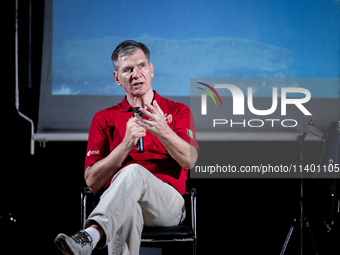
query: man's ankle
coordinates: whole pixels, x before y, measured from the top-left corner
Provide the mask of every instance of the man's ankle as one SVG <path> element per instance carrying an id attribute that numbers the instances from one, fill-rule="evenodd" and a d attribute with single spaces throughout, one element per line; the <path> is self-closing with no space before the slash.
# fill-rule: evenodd
<path id="1" fill-rule="evenodd" d="M 100 225 L 95 223 L 96 224 L 92 224 L 89 228 L 93 228 L 97 230 L 99 232 L 100 238 L 101 239 L 105 236 L 105 232 L 104 231 Z"/>

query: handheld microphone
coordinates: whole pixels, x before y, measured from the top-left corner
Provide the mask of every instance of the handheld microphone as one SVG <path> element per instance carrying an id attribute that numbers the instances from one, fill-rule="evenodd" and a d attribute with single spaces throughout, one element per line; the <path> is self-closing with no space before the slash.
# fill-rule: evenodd
<path id="1" fill-rule="evenodd" d="M 137 152 L 139 153 L 143 153 L 144 151 L 144 146 L 143 137 L 140 137 L 137 142 Z M 143 116 L 142 112 L 139 111 L 139 109 L 141 107 L 134 107 L 133 110 L 133 117 L 135 117 L 135 114 L 139 114 L 142 118 Z"/>

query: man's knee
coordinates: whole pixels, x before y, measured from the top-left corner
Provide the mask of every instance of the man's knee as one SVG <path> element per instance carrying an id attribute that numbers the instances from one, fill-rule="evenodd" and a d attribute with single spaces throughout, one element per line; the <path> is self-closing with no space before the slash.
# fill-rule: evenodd
<path id="1" fill-rule="evenodd" d="M 149 170 L 148 170 L 142 166 L 138 164 L 130 164 L 122 169 L 122 174 L 124 175 L 128 175 L 128 176 L 133 178 L 134 177 L 141 178 L 139 177 L 144 177 L 150 174 Z"/>

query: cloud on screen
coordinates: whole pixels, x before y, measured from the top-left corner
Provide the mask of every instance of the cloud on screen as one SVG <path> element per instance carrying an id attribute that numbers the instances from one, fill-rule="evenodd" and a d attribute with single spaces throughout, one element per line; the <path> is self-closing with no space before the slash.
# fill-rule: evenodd
<path id="1" fill-rule="evenodd" d="M 154 65 L 155 75 L 152 86 L 163 96 L 175 95 L 186 96 L 190 95 L 190 78 L 234 77 L 238 78 L 251 77 L 271 77 L 276 78 L 293 77 L 293 73 L 289 68 L 290 63 L 294 60 L 294 52 L 284 48 L 252 40 L 226 37 L 214 38 L 196 38 L 184 40 L 176 40 L 157 38 L 149 36 L 145 36 L 133 39 L 145 43 L 149 48 L 151 53 L 150 58 Z M 53 56 L 53 81 L 52 94 L 64 94 L 117 95 L 125 95 L 124 90 L 116 84 L 112 76 L 113 68 L 110 57 L 115 47 L 126 38 L 115 36 L 77 41 L 65 41 L 61 49 L 58 49 L 59 54 Z"/>

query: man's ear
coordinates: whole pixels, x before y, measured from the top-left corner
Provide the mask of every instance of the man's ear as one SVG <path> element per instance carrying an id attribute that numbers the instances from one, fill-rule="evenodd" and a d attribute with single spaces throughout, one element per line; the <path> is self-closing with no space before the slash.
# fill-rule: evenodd
<path id="1" fill-rule="evenodd" d="M 150 63 L 149 66 L 150 64 L 151 75 L 152 79 L 154 76 L 154 71 L 153 64 L 151 61 Z"/>
<path id="2" fill-rule="evenodd" d="M 113 76 L 118 86 L 121 86 L 121 83 L 119 79 L 118 73 L 119 72 L 115 71 L 113 72 Z"/>

